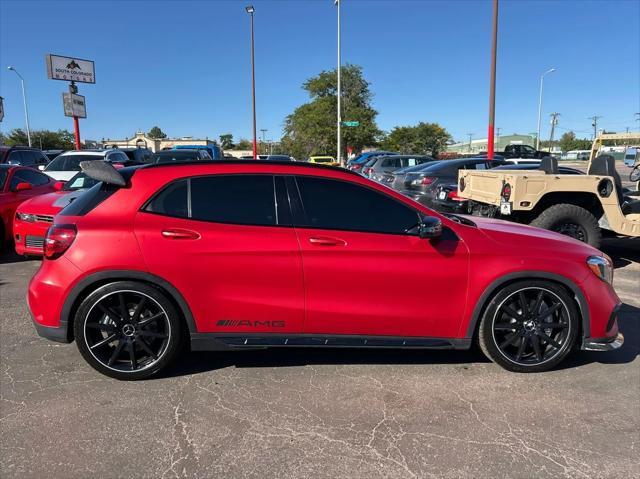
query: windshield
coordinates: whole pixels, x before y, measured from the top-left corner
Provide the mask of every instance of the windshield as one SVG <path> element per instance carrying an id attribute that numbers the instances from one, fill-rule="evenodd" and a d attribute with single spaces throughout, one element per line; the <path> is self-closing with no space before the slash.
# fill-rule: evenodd
<path id="1" fill-rule="evenodd" d="M 195 161 L 200 159 L 197 151 L 164 150 L 155 154 L 152 159 L 152 163 L 161 163 L 182 162 Z"/>
<path id="2" fill-rule="evenodd" d="M 74 191 L 82 189 L 87 189 L 93 186 L 99 182 L 94 179 L 87 176 L 85 172 L 80 172 L 66 182 L 62 190 L 65 191 Z"/>
<path id="3" fill-rule="evenodd" d="M 85 161 L 91 161 L 102 160 L 104 157 L 96 155 L 88 155 L 79 154 L 75 155 L 60 155 L 50 162 L 44 171 L 81 171 L 80 162 Z"/>

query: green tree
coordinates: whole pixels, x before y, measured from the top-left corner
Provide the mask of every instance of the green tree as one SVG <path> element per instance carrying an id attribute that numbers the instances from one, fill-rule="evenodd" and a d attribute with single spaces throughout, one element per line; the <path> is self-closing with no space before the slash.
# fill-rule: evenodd
<path id="1" fill-rule="evenodd" d="M 167 137 L 167 135 L 157 126 L 155 126 L 151 128 L 147 134 L 147 136 L 153 139 L 162 139 Z"/>
<path id="2" fill-rule="evenodd" d="M 569 131 L 564 133 L 561 137 L 559 141 L 559 145 L 562 151 L 565 152 L 573 150 L 588 150 L 592 147 L 592 142 L 587 139 L 578 139 L 573 131 Z"/>
<path id="3" fill-rule="evenodd" d="M 427 123 L 421 122 L 414 126 L 410 126 L 396 127 L 382 140 L 381 145 L 383 149 L 399 152 L 405 154 L 419 154 L 436 156 L 446 149 L 447 142 L 451 140 L 451 135 L 442 127 L 436 123 Z"/>
<path id="4" fill-rule="evenodd" d="M 337 75 L 336 70 L 322 72 L 318 75 L 307 80 L 303 85 L 310 97 L 310 101 L 300 106 L 285 119 L 284 134 L 281 142 L 283 150 L 297 158 L 304 158 L 316 154 L 335 154 L 337 127 L 336 121 L 337 113 Z M 364 79 L 361 67 L 349 64 L 342 68 L 342 95 L 341 99 L 343 121 L 359 121 L 359 127 L 342 127 L 344 154 L 348 146 L 358 150 L 377 143 L 377 139 L 381 133 L 376 124 L 375 119 L 377 113 L 371 106 L 372 95 L 369 83 Z"/>
<path id="5" fill-rule="evenodd" d="M 234 149 L 237 150 L 252 150 L 253 146 L 252 147 L 252 142 L 246 139 L 240 139 L 235 145 Z"/>
<path id="6" fill-rule="evenodd" d="M 233 140 L 233 136 L 230 132 L 226 134 L 220 135 L 219 140 L 220 138 L 220 144 L 223 149 L 233 149 L 234 147 Z"/>
<path id="7" fill-rule="evenodd" d="M 46 150 L 49 149 L 56 149 L 69 150 L 74 148 L 74 135 L 70 132 L 66 130 L 50 131 L 52 130 L 33 130 L 31 133 L 32 146 Z M 4 138 L 4 143 L 9 146 L 20 145 L 24 146 L 28 144 L 28 138 L 23 129 L 18 128 L 10 131 Z"/>

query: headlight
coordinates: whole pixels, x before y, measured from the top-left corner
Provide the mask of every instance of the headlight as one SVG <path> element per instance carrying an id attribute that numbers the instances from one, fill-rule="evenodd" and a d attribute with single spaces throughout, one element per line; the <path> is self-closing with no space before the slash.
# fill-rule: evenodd
<path id="1" fill-rule="evenodd" d="M 17 212 L 16 215 L 17 219 L 27 222 L 36 222 L 37 220 L 36 215 L 32 214 L 21 213 Z"/>
<path id="2" fill-rule="evenodd" d="M 598 277 L 602 280 L 612 285 L 613 277 L 613 266 L 611 262 L 607 257 L 599 256 L 591 256 L 587 258 L 587 264 L 590 270 Z"/>

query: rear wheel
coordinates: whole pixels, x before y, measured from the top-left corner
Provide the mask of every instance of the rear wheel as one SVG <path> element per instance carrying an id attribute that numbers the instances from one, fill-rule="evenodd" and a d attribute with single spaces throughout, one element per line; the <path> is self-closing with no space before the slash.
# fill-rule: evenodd
<path id="1" fill-rule="evenodd" d="M 480 347 L 486 356 L 509 371 L 520 372 L 539 372 L 549 370 L 561 362 L 570 352 L 577 338 L 579 314 L 573 300 L 561 286 L 545 281 L 522 281 L 509 285 L 495 295 L 487 307 L 482 317 L 478 336 Z"/>
<path id="2" fill-rule="evenodd" d="M 74 331 L 77 345 L 85 360 L 96 370 L 108 376 L 123 380 L 141 379 L 155 374 L 172 361 L 180 348 L 181 326 L 177 311 L 163 293 L 151 286 L 139 282 L 121 281 L 102 286 L 88 296 L 79 307 L 74 320 Z"/>
<path id="3" fill-rule="evenodd" d="M 596 218 L 587 210 L 579 206 L 571 204 L 556 204 L 546 209 L 536 218 L 530 224 L 533 226 L 553 231 L 573 238 L 595 247 L 599 247 L 601 240 L 601 231 Z"/>

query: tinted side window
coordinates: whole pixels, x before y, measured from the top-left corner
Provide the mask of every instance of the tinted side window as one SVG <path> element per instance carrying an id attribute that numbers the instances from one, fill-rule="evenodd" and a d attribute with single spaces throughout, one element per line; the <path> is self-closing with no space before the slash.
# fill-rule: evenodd
<path id="1" fill-rule="evenodd" d="M 191 217 L 195 219 L 215 222 L 226 223 L 256 225 L 276 225 L 274 177 L 267 175 L 222 175 L 191 178 Z"/>
<path id="2" fill-rule="evenodd" d="M 300 176 L 296 178 L 302 200 L 305 220 L 300 226 L 316 228 L 385 233 L 401 234 L 414 227 L 418 222 L 418 215 L 415 211 L 392 198 L 368 188 L 348 182 L 311 177 Z"/>
<path id="3" fill-rule="evenodd" d="M 189 217 L 188 206 L 188 180 L 184 179 L 172 183 L 167 186 L 146 205 L 145 211 L 171 216 L 185 218 Z"/>
<path id="4" fill-rule="evenodd" d="M 35 186 L 40 186 L 49 183 L 49 177 L 34 170 L 20 170 L 14 174 L 14 182 L 17 176 L 21 182 L 27 182 Z"/>

